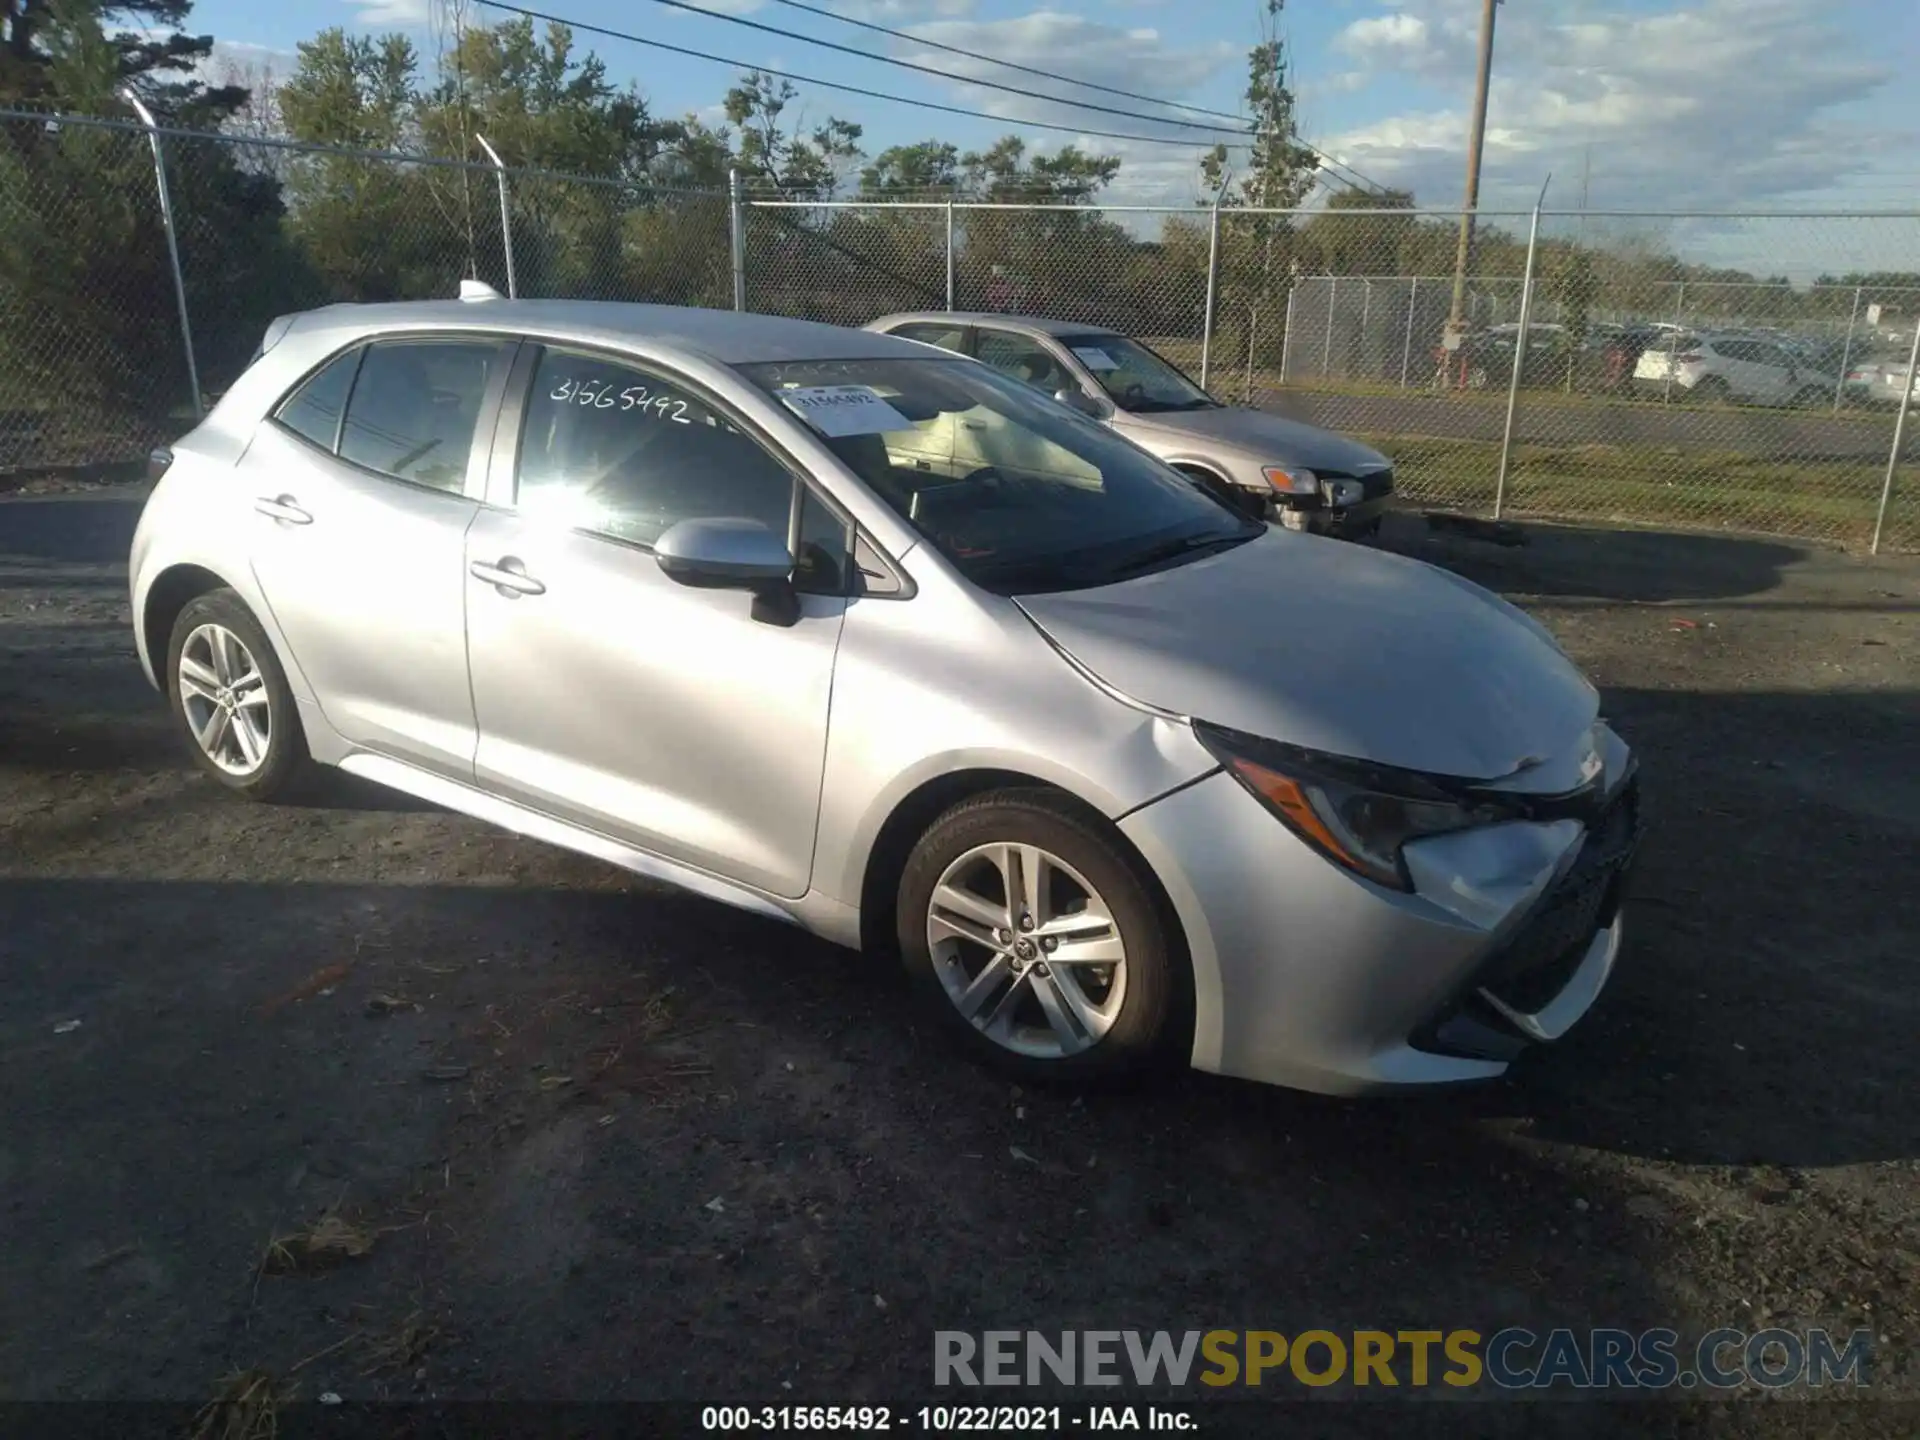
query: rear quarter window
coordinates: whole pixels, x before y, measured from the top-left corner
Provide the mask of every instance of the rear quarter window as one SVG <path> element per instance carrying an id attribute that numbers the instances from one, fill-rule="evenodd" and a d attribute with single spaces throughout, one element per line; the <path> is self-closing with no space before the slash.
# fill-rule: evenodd
<path id="1" fill-rule="evenodd" d="M 281 426 L 329 453 L 335 450 L 341 417 L 364 348 L 355 347 L 325 364 L 294 389 L 273 412 L 273 417 Z"/>

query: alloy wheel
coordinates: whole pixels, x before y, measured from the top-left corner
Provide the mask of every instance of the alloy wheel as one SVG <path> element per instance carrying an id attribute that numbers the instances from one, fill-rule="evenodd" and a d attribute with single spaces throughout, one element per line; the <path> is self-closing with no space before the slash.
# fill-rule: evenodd
<path id="1" fill-rule="evenodd" d="M 253 775 L 266 763 L 272 741 L 272 712 L 266 680 L 249 648 L 233 631 L 217 623 L 205 623 L 192 630 L 182 647 L 177 678 L 187 724 L 201 751 L 222 771 L 241 778 Z"/>
<path id="2" fill-rule="evenodd" d="M 934 887 L 925 924 L 934 970 L 948 998 L 976 1030 L 1009 1051 L 1037 1059 L 1062 1059 L 1090 1049 L 1110 1030 L 1126 1001 L 1127 975 L 1126 947 L 1110 908 L 1084 876 L 1049 851 L 1030 844 L 998 843 L 974 847 L 949 864 Z"/>

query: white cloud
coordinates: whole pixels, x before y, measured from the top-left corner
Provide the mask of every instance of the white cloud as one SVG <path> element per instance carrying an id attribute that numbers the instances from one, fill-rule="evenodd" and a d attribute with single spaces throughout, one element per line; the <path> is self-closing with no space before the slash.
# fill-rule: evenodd
<path id="1" fill-rule="evenodd" d="M 1591 203 L 1597 208 L 1700 209 L 1734 208 L 1821 195 L 1871 172 L 1878 158 L 1912 138 L 1865 134 L 1845 120 L 1844 108 L 1889 83 L 1895 68 L 1859 51 L 1834 21 L 1832 0 L 1700 0 L 1654 15 L 1613 2 L 1609 9 L 1579 5 L 1577 18 L 1556 18 L 1553 6 L 1503 6 L 1500 12 L 1484 163 L 1482 205 L 1491 208 L 1528 205 L 1549 171 L 1555 176 L 1550 204 L 1574 205 L 1590 158 Z M 1461 96 L 1460 107 L 1393 115 L 1322 140 L 1323 147 L 1377 180 L 1411 187 L 1425 204 L 1452 204 L 1461 191 L 1478 7 L 1472 0 L 1415 0 L 1401 13 L 1368 17 L 1349 24 L 1335 42 L 1372 81 L 1417 80 Z"/>
<path id="2" fill-rule="evenodd" d="M 877 23 L 898 24 L 904 21 L 923 19 L 930 16 L 957 17 L 971 13 L 974 0 L 826 0 L 830 7 L 838 13 L 854 19 Z"/>
<path id="3" fill-rule="evenodd" d="M 1122 159 L 1119 177 L 1105 194 L 1116 203 L 1187 205 L 1195 198 L 1198 154 L 1224 135 L 1130 115 L 1151 114 L 1210 125 L 1230 122 L 1154 107 L 1124 97 L 1032 77 L 942 51 L 895 44 L 896 55 L 947 73 L 955 102 L 1002 117 L 1144 136 L 1162 135 L 1191 142 L 1192 149 L 1109 139 L 1082 133 L 1019 131 L 1033 149 L 1051 150 L 1067 143 Z M 1043 10 L 1001 20 L 924 22 L 911 28 L 918 37 L 1125 90 L 1172 97 L 1188 94 L 1226 65 L 1238 63 L 1242 49 L 1225 41 L 1187 48 L 1169 43 L 1160 30 L 1142 27 L 1118 28 L 1077 15 Z M 1048 93 L 1108 107 L 1125 113 L 1110 115 L 1049 101 Z M 985 78 L 1037 93 L 1016 95 L 967 82 Z"/>
<path id="4" fill-rule="evenodd" d="M 409 26 L 424 25 L 430 20 L 431 0 L 346 0 L 356 7 L 356 23 L 367 26 Z"/>
<path id="5" fill-rule="evenodd" d="M 1420 57 L 1429 52 L 1432 40 L 1426 21 L 1420 17 L 1402 12 L 1353 22 L 1338 37 L 1338 47 L 1356 58 L 1373 63 L 1390 63 L 1402 57 Z"/>

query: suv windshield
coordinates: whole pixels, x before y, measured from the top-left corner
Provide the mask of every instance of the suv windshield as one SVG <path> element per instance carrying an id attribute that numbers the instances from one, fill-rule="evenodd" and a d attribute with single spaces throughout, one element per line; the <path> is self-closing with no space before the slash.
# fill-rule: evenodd
<path id="1" fill-rule="evenodd" d="M 1121 408 L 1135 414 L 1221 408 L 1208 394 L 1167 361 L 1135 340 L 1109 333 L 1059 337 L 1061 341 L 1093 375 L 1111 400 Z"/>
<path id="2" fill-rule="evenodd" d="M 1209 498 L 1179 474 L 1102 426 L 977 362 L 933 357 L 760 363 L 736 368 L 810 425 L 841 460 L 975 583 L 1003 595 L 1094 587 L 1180 563 L 1249 540 L 1266 529 Z"/>

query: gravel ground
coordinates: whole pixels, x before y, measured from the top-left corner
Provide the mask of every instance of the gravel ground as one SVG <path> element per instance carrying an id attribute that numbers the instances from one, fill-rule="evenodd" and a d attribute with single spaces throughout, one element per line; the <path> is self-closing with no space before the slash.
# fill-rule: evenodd
<path id="1" fill-rule="evenodd" d="M 1194 1075 L 1145 1095 L 1024 1094 L 937 1047 L 888 966 L 484 826 L 342 781 L 303 807 L 248 807 L 190 770 L 132 656 L 123 579 L 137 491 L 0 499 L 0 1094 L 0 1396 L 201 1400 L 236 1373 L 279 1395 L 925 1403 L 935 1328 L 1378 1328 L 1867 1326 L 1877 1337 L 1873 1394 L 1920 1400 L 1920 1008 L 1913 971 L 1920 954 L 1920 562 L 1870 562 L 1763 540 L 1532 527 L 1515 550 L 1399 525 L 1388 540 L 1497 587 L 1547 621 L 1604 688 L 1608 712 L 1642 752 L 1653 825 L 1633 890 L 1624 968 L 1586 1023 L 1496 1087 L 1405 1101 L 1334 1102 Z M 1664 1402 L 1625 1418 L 1611 1405 L 1535 1405 L 1518 1433 L 1771 1433 L 1788 1406 Z M 1920 1408 L 1871 1402 L 1791 1409 L 1825 1433 L 1915 1434 Z M 1206 1411 L 1215 1432 L 1266 1428 L 1245 1404 Z M 1357 1423 L 1349 1406 L 1315 1406 L 1314 1434 Z M 1470 1434 L 1516 1407 L 1476 1406 Z"/>

